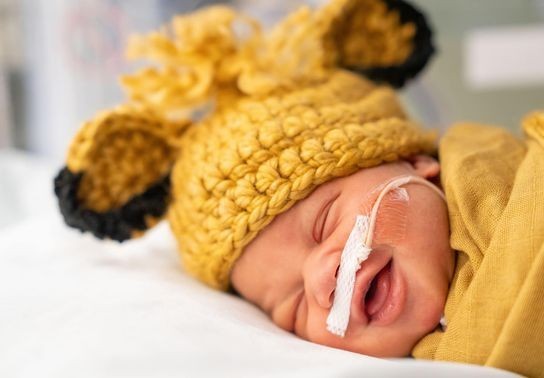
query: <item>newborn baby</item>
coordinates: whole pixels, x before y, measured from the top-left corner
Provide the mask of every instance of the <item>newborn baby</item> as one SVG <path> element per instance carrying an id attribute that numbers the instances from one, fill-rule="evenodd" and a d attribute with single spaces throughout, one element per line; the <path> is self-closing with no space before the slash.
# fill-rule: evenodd
<path id="1" fill-rule="evenodd" d="M 170 28 L 131 40 L 129 55 L 148 58 L 157 63 L 121 79 L 130 99 L 125 104 L 97 115 L 81 127 L 68 150 L 67 165 L 55 179 L 55 190 L 66 224 L 99 237 L 122 241 L 138 236 L 167 216 L 186 272 L 216 290 L 233 290 L 263 309 L 277 325 L 310 341 L 375 356 L 390 357 L 409 356 L 495 366 L 530 376 L 541 376 L 544 369 L 544 279 L 544 115 L 537 112 L 523 121 L 524 141 L 499 128 L 465 124 L 448 129 L 437 147 L 436 136 L 409 119 L 393 91 L 420 72 L 434 52 L 430 30 L 422 13 L 401 0 L 334 0 L 315 11 L 303 6 L 265 33 L 256 21 L 222 5 L 175 18 Z"/>
<path id="2" fill-rule="evenodd" d="M 339 337 L 327 331 L 325 324 L 333 303 L 340 257 L 358 214 L 368 214 L 380 192 L 379 188 L 392 179 L 408 175 L 435 181 L 439 173 L 439 163 L 430 156 L 419 155 L 409 160 L 366 169 L 346 177 L 336 179 L 320 186 L 308 197 L 274 219 L 247 247 L 233 269 L 231 278 L 233 286 L 240 294 L 263 309 L 277 325 L 310 341 L 375 356 L 408 356 L 417 341 L 436 328 L 442 315 L 450 281 L 453 273 L 454 255 L 450 247 L 447 208 L 443 198 L 428 186 L 415 182 L 404 185 L 407 197 L 389 191 L 378 209 L 371 253 L 357 273 L 348 328 L 344 337 Z"/>

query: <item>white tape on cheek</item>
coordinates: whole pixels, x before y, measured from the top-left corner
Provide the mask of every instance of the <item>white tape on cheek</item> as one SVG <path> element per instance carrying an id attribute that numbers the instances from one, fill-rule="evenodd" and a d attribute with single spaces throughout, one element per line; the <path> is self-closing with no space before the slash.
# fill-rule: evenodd
<path id="1" fill-rule="evenodd" d="M 409 195 L 406 189 L 404 188 L 399 187 L 397 188 L 396 188 L 391 191 L 393 201 L 394 200 L 408 202 L 409 200 Z"/>
<path id="2" fill-rule="evenodd" d="M 333 305 L 327 319 L 327 330 L 336 335 L 343 337 L 347 328 L 350 316 L 350 310 L 353 293 L 356 272 L 359 270 L 361 263 L 367 259 L 372 249 L 365 245 L 369 229 L 369 216 L 357 215 L 354 226 L 349 236 L 341 255 L 339 271 L 338 270 L 337 285 L 335 291 Z"/>

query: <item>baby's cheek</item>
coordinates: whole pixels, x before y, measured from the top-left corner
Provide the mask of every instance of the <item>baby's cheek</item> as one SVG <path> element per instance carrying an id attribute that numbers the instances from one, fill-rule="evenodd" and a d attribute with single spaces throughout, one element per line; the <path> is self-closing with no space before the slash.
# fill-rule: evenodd
<path id="1" fill-rule="evenodd" d="M 415 313 L 414 319 L 412 324 L 414 328 L 412 329 L 419 331 L 419 336 L 422 337 L 428 333 L 433 331 L 439 324 L 440 320 L 444 312 L 445 298 L 438 294 L 436 296 L 432 296 L 421 301 L 417 308 L 414 309 Z"/>

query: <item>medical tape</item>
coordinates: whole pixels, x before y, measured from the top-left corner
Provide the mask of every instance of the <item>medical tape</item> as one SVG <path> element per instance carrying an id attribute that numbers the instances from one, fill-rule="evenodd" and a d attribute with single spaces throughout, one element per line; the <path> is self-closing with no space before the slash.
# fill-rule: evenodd
<path id="1" fill-rule="evenodd" d="M 382 200 L 387 193 L 411 182 L 425 185 L 437 192 L 445 201 L 445 196 L 441 190 L 426 180 L 416 176 L 400 176 L 392 179 L 384 186 L 377 198 L 371 210 L 370 215 L 356 215 L 355 223 L 345 245 L 340 258 L 340 265 L 338 271 L 333 303 L 326 322 L 327 330 L 332 333 L 340 337 L 344 337 L 349 321 L 356 274 L 360 268 L 362 263 L 367 260 L 372 250 L 371 246 L 377 217 L 378 209 Z M 408 201 L 408 194 L 405 188 L 400 197 Z"/>

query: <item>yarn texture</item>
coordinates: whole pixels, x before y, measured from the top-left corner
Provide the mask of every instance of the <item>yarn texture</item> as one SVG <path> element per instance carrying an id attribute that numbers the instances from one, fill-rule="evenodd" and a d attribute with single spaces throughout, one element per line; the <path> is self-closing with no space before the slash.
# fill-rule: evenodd
<path id="1" fill-rule="evenodd" d="M 72 180 L 66 171 L 57 178 L 56 190 L 63 214 L 68 224 L 101 237 L 123 240 L 140 235 L 145 227 L 150 227 L 166 214 L 177 241 L 185 269 L 211 287 L 228 290 L 231 268 L 243 250 L 274 217 L 287 210 L 321 184 L 366 168 L 435 150 L 435 136 L 407 118 L 391 86 L 373 82 L 361 73 L 376 68 L 390 70 L 393 86 L 412 77 L 423 67 L 434 51 L 429 41 L 421 39 L 420 30 L 429 31 L 420 13 L 405 13 L 407 3 L 376 0 L 336 0 L 315 11 L 305 6 L 289 15 L 270 31 L 263 31 L 258 22 L 227 7 L 217 6 L 174 18 L 170 26 L 145 36 L 134 37 L 129 46 L 129 57 L 150 59 L 155 64 L 121 79 L 129 99 L 126 104 L 102 113 L 82 126 L 69 148 L 67 170 L 78 177 Z M 113 224 L 124 217 L 112 215 L 138 197 L 138 209 L 146 209 L 140 198 L 155 202 L 148 217 L 139 212 L 137 227 L 124 218 L 123 233 L 116 233 L 114 226 L 96 225 L 98 213 Z M 150 192 L 145 191 L 162 181 L 170 176 L 170 183 Z M 407 62 L 416 60 L 418 68 L 404 66 Z M 407 20 L 407 15 L 418 14 L 414 21 Z M 164 214 L 156 211 L 164 201 Z M 403 4 L 398 9 L 390 4 Z M 419 46 L 425 55 L 418 55 Z"/>

